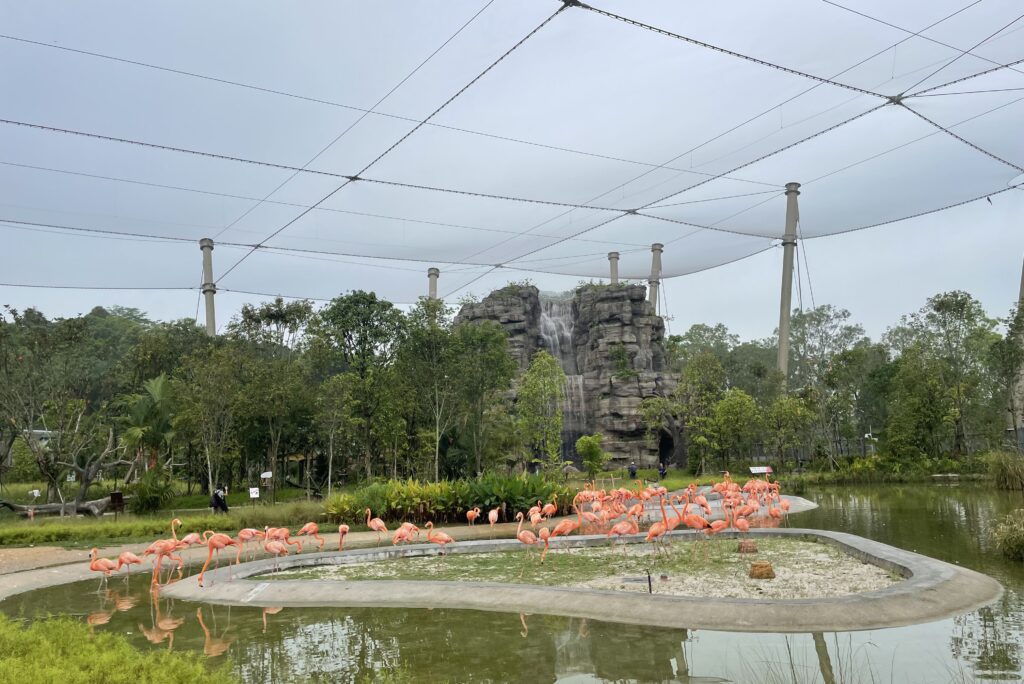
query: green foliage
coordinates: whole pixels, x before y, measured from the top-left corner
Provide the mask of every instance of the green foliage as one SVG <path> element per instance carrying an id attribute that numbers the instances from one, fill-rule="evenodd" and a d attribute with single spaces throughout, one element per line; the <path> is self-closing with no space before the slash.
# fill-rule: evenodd
<path id="1" fill-rule="evenodd" d="M 609 357 L 613 365 L 613 373 L 615 377 L 621 380 L 629 380 L 638 377 L 639 373 L 633 367 L 633 361 L 623 343 L 618 342 L 609 344 Z"/>
<path id="2" fill-rule="evenodd" d="M 174 496 L 174 489 L 169 477 L 162 468 L 153 468 L 145 473 L 129 490 L 130 497 L 127 501 L 129 510 L 133 513 L 139 514 L 156 512 L 170 502 Z"/>
<path id="3" fill-rule="evenodd" d="M 1019 453 L 1013 453 L 1002 451 L 996 451 L 988 454 L 985 459 L 988 466 L 988 473 L 997 489 L 1012 490 L 1024 490 L 1024 457 Z"/>
<path id="4" fill-rule="evenodd" d="M 445 480 L 438 482 L 423 482 L 415 480 L 393 480 L 372 484 L 349 494 L 334 495 L 324 502 L 324 509 L 333 522 L 364 522 L 366 508 L 386 521 L 409 521 L 421 524 L 431 520 L 437 523 L 464 521 L 466 511 L 478 505 L 484 511 L 497 507 L 505 507 L 505 520 L 512 519 L 514 512 L 527 509 L 539 500 L 551 501 L 557 494 L 561 510 L 566 511 L 576 490 L 551 481 L 539 475 L 524 475 L 512 477 L 501 477 L 491 474 L 475 480 Z"/>
<path id="5" fill-rule="evenodd" d="M 10 482 L 36 482 L 40 477 L 40 472 L 31 451 L 23 438 L 17 437 L 11 447 L 12 467 L 4 473 L 4 480 Z"/>
<path id="6" fill-rule="evenodd" d="M 565 397 L 565 374 L 556 359 L 544 350 L 539 350 L 534 355 L 530 365 L 519 386 L 516 407 L 521 419 L 527 442 L 533 451 L 535 460 L 543 464 L 549 474 L 559 473 L 564 464 L 561 459 L 561 434 L 563 423 L 562 403 Z"/>
<path id="7" fill-rule="evenodd" d="M 991 533 L 991 539 L 996 549 L 1006 557 L 1012 560 L 1024 561 L 1024 509 L 1018 509 L 1004 517 L 993 529 Z"/>
<path id="8" fill-rule="evenodd" d="M 60 682 L 64 684 L 91 684 L 101 681 L 110 684 L 136 684 L 140 682 L 159 682 L 168 684 L 223 683 L 236 681 L 227 667 L 211 667 L 204 661 L 188 655 L 162 650 L 141 651 L 131 646 L 125 637 L 109 632 L 93 633 L 86 625 L 70 618 L 54 618 L 34 621 L 26 626 L 19 625 L 0 615 L 0 680 L 25 684 Z"/>
<path id="9" fill-rule="evenodd" d="M 581 458 L 585 471 L 590 478 L 594 478 L 597 474 L 603 470 L 605 463 L 609 460 L 610 456 L 601 447 L 603 439 L 603 435 L 599 433 L 591 435 L 586 435 L 582 436 L 576 441 L 575 448 L 577 455 Z"/>

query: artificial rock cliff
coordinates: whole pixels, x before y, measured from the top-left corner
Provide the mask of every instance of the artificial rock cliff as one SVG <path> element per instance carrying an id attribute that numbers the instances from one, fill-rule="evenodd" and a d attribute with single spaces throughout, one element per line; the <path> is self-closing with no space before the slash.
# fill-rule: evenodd
<path id="1" fill-rule="evenodd" d="M 603 445 L 619 466 L 634 460 L 641 466 L 653 466 L 661 458 L 671 457 L 674 447 L 666 436 L 654 441 L 648 440 L 640 416 L 640 404 L 645 398 L 669 393 L 674 385 L 667 372 L 663 345 L 664 323 L 646 300 L 646 288 L 641 285 L 612 285 L 582 286 L 572 293 L 556 296 L 541 295 L 535 287 L 510 285 L 494 292 L 480 302 L 464 305 L 457 319 L 469 321 L 493 320 L 499 322 L 509 335 L 509 347 L 521 370 L 525 370 L 535 350 L 544 349 L 557 358 L 566 374 L 566 400 L 563 409 L 563 458 L 577 460 L 572 446 L 579 435 L 598 432 L 605 436 Z"/>

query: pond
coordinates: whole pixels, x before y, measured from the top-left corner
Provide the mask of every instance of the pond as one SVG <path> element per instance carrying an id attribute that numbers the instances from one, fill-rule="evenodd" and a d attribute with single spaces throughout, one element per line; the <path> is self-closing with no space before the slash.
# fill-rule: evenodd
<path id="1" fill-rule="evenodd" d="M 1024 676 L 1024 565 L 1004 561 L 988 548 L 985 535 L 996 517 L 1024 504 L 1021 494 L 994 492 L 979 486 L 929 486 L 919 485 L 813 489 L 804 494 L 821 507 L 793 518 L 795 525 L 850 532 L 988 573 L 1008 589 L 999 603 L 959 617 L 910 627 L 862 632 L 799 634 L 763 634 L 661 629 L 571 618 L 437 609 L 286 609 L 277 611 L 150 600 L 145 576 L 134 579 L 128 591 L 118 579 L 110 583 L 111 595 L 96 594 L 95 581 L 34 592 L 0 602 L 0 609 L 14 618 L 51 613 L 72 613 L 102 629 L 125 634 L 137 647 L 184 650 L 207 655 L 214 664 L 227 660 L 240 678 L 249 682 L 281 682 L 308 679 L 345 682 L 381 681 L 482 682 L 516 681 L 717 682 L 925 682 L 1020 681 Z"/>

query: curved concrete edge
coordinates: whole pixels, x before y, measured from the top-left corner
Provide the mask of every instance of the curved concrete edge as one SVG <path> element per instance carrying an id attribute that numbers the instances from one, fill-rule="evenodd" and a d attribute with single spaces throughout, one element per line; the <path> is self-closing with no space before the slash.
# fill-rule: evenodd
<path id="1" fill-rule="evenodd" d="M 207 572 L 203 588 L 193 576 L 165 587 L 160 595 L 176 599 L 242 606 L 445 608 L 555 615 L 672 628 L 767 632 L 851 631 L 890 628 L 938 620 L 974 610 L 999 598 L 1004 588 L 986 575 L 850 534 L 810 529 L 755 529 L 749 536 L 802 538 L 832 544 L 860 559 L 901 575 L 907 579 L 879 591 L 822 599 L 768 600 L 683 597 L 531 585 L 441 581 L 247 580 L 273 570 L 275 561 L 267 559 Z M 440 549 L 431 544 L 290 556 L 279 561 L 280 570 L 323 565 L 342 565 L 398 558 L 438 555 Z M 462 542 L 448 549 L 451 554 L 508 550 L 520 546 L 516 540 Z M 604 536 L 557 537 L 554 548 L 587 547 L 609 543 Z M 671 533 L 673 538 L 695 539 L 693 531 Z M 632 535 L 626 543 L 641 543 L 644 535 Z M 722 533 L 726 537 L 737 537 L 736 533 Z"/>

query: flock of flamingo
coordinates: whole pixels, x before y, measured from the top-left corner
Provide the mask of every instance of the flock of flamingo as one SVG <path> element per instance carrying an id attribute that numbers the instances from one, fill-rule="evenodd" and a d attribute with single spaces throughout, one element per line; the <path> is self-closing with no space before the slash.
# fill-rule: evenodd
<path id="1" fill-rule="evenodd" d="M 564 518 L 552 527 L 542 525 L 558 514 L 557 496 L 550 504 L 540 501 L 526 512 L 516 512 L 516 538 L 528 548 L 544 543 L 539 562 L 544 562 L 552 538 L 578 533 L 606 534 L 608 538 L 638 534 L 646 505 L 656 500 L 662 519 L 652 521 L 645 538 L 647 542 L 666 541 L 665 535 L 681 525 L 711 535 L 730 529 L 746 532 L 752 527 L 778 523 L 790 508 L 790 502 L 780 497 L 778 484 L 751 478 L 742 487 L 726 472 L 722 481 L 715 483 L 705 495 L 693 484 L 678 493 L 671 494 L 662 486 L 646 486 L 639 480 L 636 488 L 598 489 L 590 482 L 573 497 L 570 507 L 576 515 Z M 154 541 L 142 554 L 153 557 L 152 587 L 158 589 L 162 560 L 176 563 L 179 580 L 183 576 L 184 562 L 178 552 L 193 546 L 205 545 L 208 549 L 207 558 L 198 576 L 200 587 L 210 562 L 216 558 L 215 567 L 219 566 L 220 552 L 230 546 L 235 548 L 235 564 L 240 563 L 247 544 L 252 543 L 251 557 L 255 557 L 261 542 L 264 551 L 276 559 L 289 554 L 292 546 L 302 554 L 302 537 L 312 537 L 321 552 L 325 542 L 315 522 L 306 523 L 292 536 L 288 528 L 242 529 L 234 536 L 209 530 L 177 538 L 177 528 L 183 523 L 177 517 L 170 523 L 171 537 Z M 112 574 L 127 566 L 126 581 L 132 566 L 142 564 L 144 559 L 129 551 L 124 551 L 116 559 L 98 558 L 98 549 L 92 548 L 89 569 L 101 574 L 100 589 Z M 392 535 L 392 545 L 417 541 L 422 531 L 412 522 L 402 522 Z M 384 521 L 366 508 L 366 526 L 377 534 L 377 545 L 389 531 Z M 426 541 L 444 547 L 457 541 L 445 532 L 434 531 L 432 522 L 426 522 Z M 720 499 L 724 518 L 712 520 L 708 496 Z M 466 512 L 467 523 L 472 527 L 481 516 L 481 508 L 475 507 Z M 492 531 L 502 512 L 502 507 L 496 507 L 486 514 Z M 338 526 L 338 550 L 342 552 L 349 525 Z M 523 528 L 526 520 L 535 531 Z M 666 502 L 675 515 L 667 515 Z M 683 504 L 682 511 L 676 507 L 677 502 Z"/>

